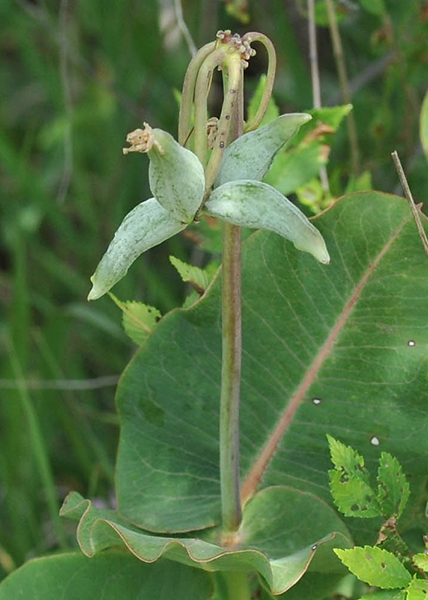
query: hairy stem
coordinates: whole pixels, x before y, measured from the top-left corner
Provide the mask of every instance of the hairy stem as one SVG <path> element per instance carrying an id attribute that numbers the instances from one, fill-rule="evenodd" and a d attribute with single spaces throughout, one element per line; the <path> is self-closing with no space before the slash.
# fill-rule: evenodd
<path id="1" fill-rule="evenodd" d="M 220 419 L 220 469 L 223 529 L 227 532 L 236 531 L 240 525 L 242 514 L 240 495 L 239 462 L 239 412 L 241 365 L 241 232 L 240 228 L 224 222 L 223 227 L 222 298 L 222 369 Z"/>
<path id="2" fill-rule="evenodd" d="M 220 416 L 220 470 L 222 509 L 222 522 L 224 532 L 235 532 L 239 527 L 242 516 L 240 493 L 239 454 L 239 412 L 242 344 L 241 327 L 241 229 L 225 222 L 223 226 L 222 298 L 222 370 Z M 237 86 L 231 70 L 225 97 L 234 96 L 230 124 L 230 137 L 234 139 L 242 135 L 243 122 L 242 117 L 243 105 L 242 68 L 240 65 L 241 80 Z M 232 89 L 236 89 L 234 93 L 230 93 Z"/>

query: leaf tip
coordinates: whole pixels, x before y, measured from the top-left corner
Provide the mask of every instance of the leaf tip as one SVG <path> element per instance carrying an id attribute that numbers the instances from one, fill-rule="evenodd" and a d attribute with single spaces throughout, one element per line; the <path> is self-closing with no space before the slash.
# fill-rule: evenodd
<path id="1" fill-rule="evenodd" d="M 97 284 L 93 275 L 90 279 L 93 285 L 87 297 L 87 300 L 90 301 L 95 300 L 101 297 L 101 296 L 105 293 L 101 291 L 97 285 Z"/>

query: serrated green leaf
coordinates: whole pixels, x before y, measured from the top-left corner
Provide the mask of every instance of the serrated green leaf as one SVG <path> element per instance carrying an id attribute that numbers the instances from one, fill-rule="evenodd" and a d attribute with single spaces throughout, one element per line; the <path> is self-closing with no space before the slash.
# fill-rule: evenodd
<path id="1" fill-rule="evenodd" d="M 255 117 L 263 95 L 266 85 L 267 78 L 265 74 L 262 74 L 257 85 L 256 89 L 249 102 L 248 109 L 248 121 L 251 121 Z M 276 119 L 280 115 L 280 111 L 272 95 L 269 100 L 268 107 L 260 126 L 266 125 Z"/>
<path id="2" fill-rule="evenodd" d="M 409 485 L 398 460 L 386 452 L 382 452 L 379 462 L 379 466 L 377 479 L 378 483 L 378 499 L 382 515 L 387 519 L 394 515 L 398 519 L 401 515 L 407 503 L 410 493 Z"/>
<path id="3" fill-rule="evenodd" d="M 132 600 L 171 600 L 171 589 L 175 600 L 207 600 L 212 597 L 213 585 L 209 574 L 167 560 L 153 565 L 144 564 L 129 553 L 117 551 L 107 551 L 90 559 L 80 553 L 69 553 L 31 560 L 22 567 L 15 571 L 0 584 L 0 600 L 117 600 L 121 599 Z"/>
<path id="4" fill-rule="evenodd" d="M 351 475 L 349 478 L 339 471 L 333 470 L 329 470 L 330 482 L 330 488 L 335 503 L 338 509 L 347 517 L 370 518 L 376 517 L 380 515 L 379 508 L 376 499 L 376 495 L 372 488 L 368 485 L 360 478 Z"/>
<path id="5" fill-rule="evenodd" d="M 362 581 L 372 586 L 388 589 L 404 587 L 409 584 L 412 578 L 410 574 L 395 555 L 378 547 L 363 546 L 347 550 L 335 549 L 335 553 L 349 569 L 354 574 Z"/>
<path id="6" fill-rule="evenodd" d="M 407 600 L 426 600 L 428 597 L 428 581 L 426 580 L 414 578 L 411 582 L 407 589 Z"/>
<path id="7" fill-rule="evenodd" d="M 127 334 L 137 345 L 141 345 L 151 333 L 153 329 L 162 316 L 159 310 L 154 307 L 135 301 L 121 301 L 110 292 L 109 295 L 123 313 L 122 321 L 124 329 Z"/>
<path id="8" fill-rule="evenodd" d="M 336 469 L 348 477 L 354 473 L 369 483 L 369 475 L 364 465 L 364 458 L 355 450 L 351 447 L 346 445 L 327 434 L 327 438 L 328 442 L 332 461 Z"/>
<path id="9" fill-rule="evenodd" d="M 370 486 L 369 475 L 364 465 L 364 459 L 354 449 L 327 435 L 331 454 L 332 461 L 335 466 L 335 470 L 329 470 L 330 484 L 330 488 L 335 504 L 344 515 L 362 518 L 366 518 L 375 517 L 380 515 L 379 508 L 376 498 L 376 494 Z"/>
<path id="10" fill-rule="evenodd" d="M 377 592 L 367 595 L 365 595 L 358 600 L 406 600 L 406 592 L 403 590 L 398 590 L 394 589 L 392 590 L 385 590 Z"/>
<path id="11" fill-rule="evenodd" d="M 413 556 L 412 559 L 415 565 L 419 568 L 427 572 L 428 572 L 428 554 L 422 553 L 418 553 Z"/>
<path id="12" fill-rule="evenodd" d="M 75 518 L 81 516 L 78 528 L 78 541 L 83 553 L 90 557 L 107 548 L 125 544 L 127 549 L 144 562 L 152 562 L 164 557 L 191 566 L 210 571 L 258 571 L 275 594 L 283 593 L 297 582 L 309 568 L 316 573 L 341 573 L 342 566 L 332 551 L 333 546 L 350 547 L 351 541 L 347 529 L 331 508 L 314 496 L 281 486 L 264 489 L 246 505 L 234 550 L 232 541 L 226 546 L 219 545 L 220 530 L 210 530 L 204 538 L 155 536 L 138 529 L 114 511 L 98 509 L 75 492 L 68 496 L 61 510 L 63 516 Z M 295 529 L 296 519 L 312 514 L 311 521 Z"/>
<path id="13" fill-rule="evenodd" d="M 169 258 L 172 265 L 175 267 L 183 281 L 191 283 L 198 293 L 203 293 L 208 286 L 209 282 L 209 277 L 207 273 L 203 270 L 195 266 L 186 263 L 171 255 Z"/>
<path id="14" fill-rule="evenodd" d="M 327 163 L 327 157 L 325 151 L 321 142 L 316 141 L 307 146 L 300 146 L 293 148 L 288 152 L 281 152 L 274 162 L 269 173 L 265 176 L 264 181 L 275 187 L 285 195 L 291 194 L 298 188 L 304 185 L 319 174 L 319 169 Z"/>

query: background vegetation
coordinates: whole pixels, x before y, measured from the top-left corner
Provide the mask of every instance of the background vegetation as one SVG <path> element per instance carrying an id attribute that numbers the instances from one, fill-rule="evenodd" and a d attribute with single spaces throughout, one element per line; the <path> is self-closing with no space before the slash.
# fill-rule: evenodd
<path id="1" fill-rule="evenodd" d="M 89 278 L 123 216 L 149 193 L 146 164 L 141 157 L 123 157 L 121 150 L 127 133 L 146 121 L 174 133 L 177 125 L 177 95 L 191 54 L 175 20 L 174 1 L 163 0 L 2 0 L 0 7 L 0 215 L 0 577 L 27 559 L 58 547 L 75 546 L 73 526 L 56 518 L 58 504 L 70 489 L 77 489 L 86 497 L 97 497 L 100 503 L 110 503 L 118 430 L 113 387 L 135 348 L 122 331 L 120 311 L 108 297 L 88 306 Z M 428 169 L 419 139 L 419 115 L 428 83 L 428 2 L 417 0 L 339 0 L 336 5 L 357 130 L 359 166 L 352 168 L 346 124 L 334 136 L 328 169 L 332 197 L 355 187 L 402 193 L 389 153 L 398 149 L 416 200 L 424 201 L 428 188 Z M 276 45 L 279 61 L 275 98 L 282 112 L 303 111 L 312 107 L 306 3 L 302 0 L 239 0 L 226 4 L 212 0 L 183 0 L 184 18 L 197 46 L 212 40 L 217 29 L 258 30 L 267 34 Z M 168 258 L 171 253 L 184 260 L 201 263 L 207 259 L 184 234 L 143 255 L 114 290 L 120 300 L 139 299 L 165 312 L 183 302 L 186 291 Z M 343 104 L 324 1 L 316 2 L 321 85 L 323 105 Z M 249 65 L 249 86 L 254 89 L 265 65 L 262 51 Z"/>

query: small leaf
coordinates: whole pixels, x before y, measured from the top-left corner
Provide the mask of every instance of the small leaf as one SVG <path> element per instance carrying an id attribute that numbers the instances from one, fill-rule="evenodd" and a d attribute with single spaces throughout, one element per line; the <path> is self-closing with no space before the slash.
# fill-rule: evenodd
<path id="1" fill-rule="evenodd" d="M 369 475 L 364 466 L 364 461 L 363 457 L 350 447 L 343 444 L 330 436 L 327 436 L 329 443 L 332 461 L 335 466 L 335 470 L 329 470 L 331 492 L 335 503 L 339 510 L 346 516 L 350 516 L 362 518 L 376 517 L 380 515 L 376 494 L 370 486 Z"/>
<path id="2" fill-rule="evenodd" d="M 347 550 L 339 549 L 334 550 L 337 555 L 348 568 L 355 575 L 362 581 L 372 586 L 389 589 L 403 587 L 409 584 L 411 580 L 411 576 L 396 556 L 385 550 L 376 547 L 364 546 Z"/>
<path id="3" fill-rule="evenodd" d="M 135 301 L 121 301 L 111 293 L 109 293 L 110 297 L 123 312 L 123 326 L 126 333 L 137 345 L 141 345 L 151 333 L 153 329 L 162 316 L 159 310 L 154 307 Z"/>
<path id="4" fill-rule="evenodd" d="M 215 188 L 228 182 L 240 180 L 262 180 L 269 170 L 277 154 L 299 129 L 303 125 L 312 119 L 307 113 L 283 114 L 267 125 L 245 134 L 237 139 L 225 150 L 215 182 Z"/>
<path id="5" fill-rule="evenodd" d="M 410 493 L 409 485 L 398 460 L 386 452 L 382 452 L 379 463 L 378 476 L 378 499 L 382 513 L 385 518 L 390 518 L 393 514 L 398 519 L 401 515 L 407 503 Z"/>
<path id="6" fill-rule="evenodd" d="M 411 582 L 407 589 L 407 600 L 427 600 L 428 596 L 428 581 L 426 580 L 414 578 Z"/>
<path id="7" fill-rule="evenodd" d="M 141 203 L 128 213 L 116 232 L 114 237 L 91 279 L 93 286 L 88 296 L 88 300 L 94 300 L 99 298 L 111 289 L 118 281 L 124 277 L 132 263 L 145 251 L 159 244 L 184 229 L 187 226 L 171 216 L 169 212 L 160 205 L 154 197 Z"/>
<path id="8" fill-rule="evenodd" d="M 419 553 L 414 555 L 412 559 L 415 565 L 419 568 L 428 573 L 428 555 L 424 553 Z"/>
<path id="9" fill-rule="evenodd" d="M 205 271 L 195 266 L 190 265 L 184 262 L 173 256 L 169 257 L 171 263 L 177 270 L 179 274 L 183 281 L 191 283 L 198 293 L 202 294 L 208 286 L 209 282 L 209 277 Z"/>
<path id="10" fill-rule="evenodd" d="M 320 233 L 300 210 L 272 186 L 258 181 L 234 181 L 225 184 L 213 191 L 205 206 L 207 213 L 238 226 L 271 230 L 292 241 L 297 249 L 308 252 L 321 262 L 325 264 L 329 264 L 330 258 L 323 239 Z"/>

